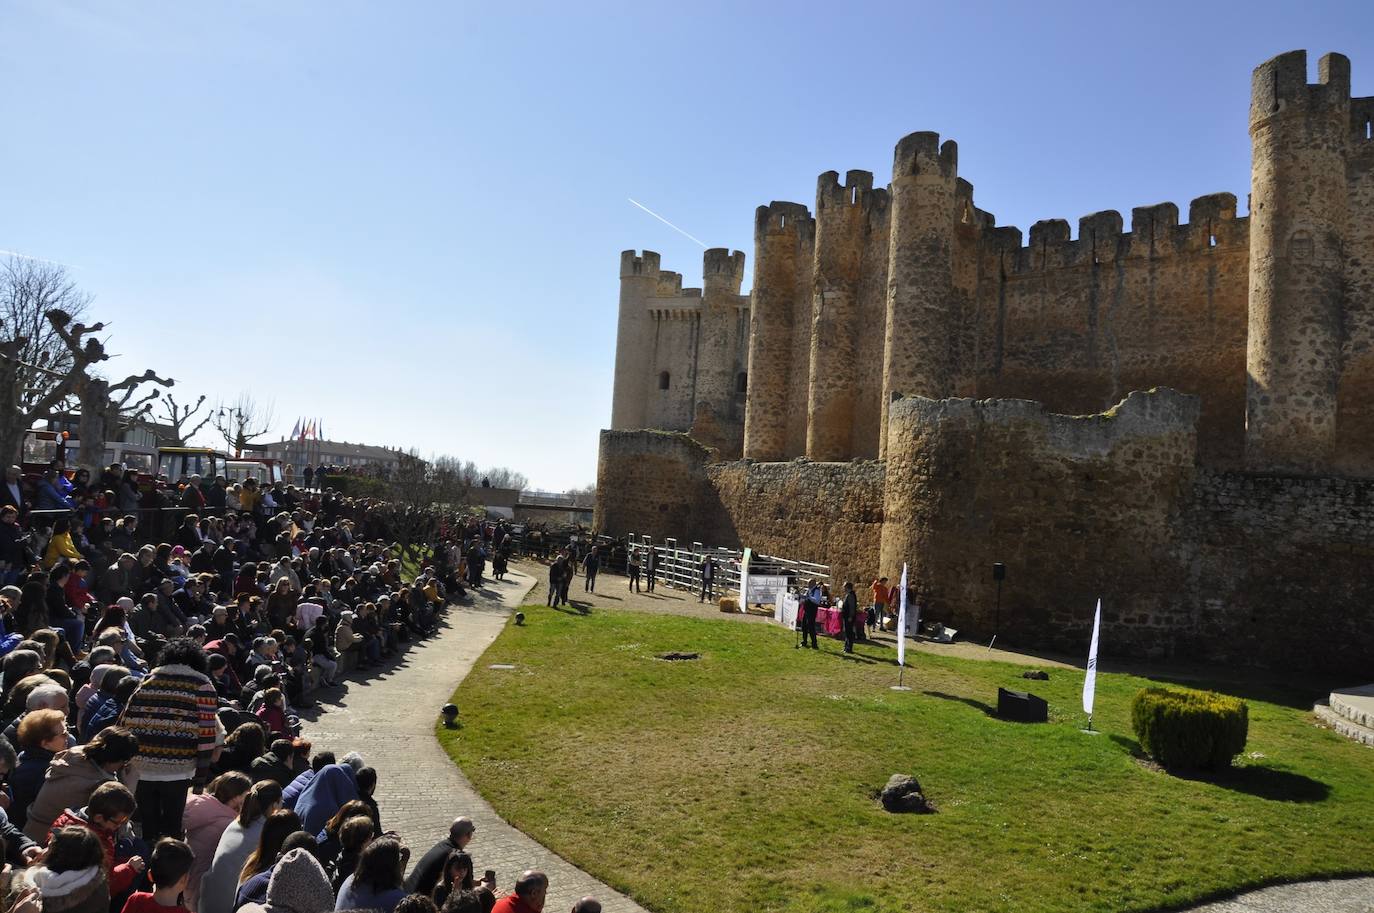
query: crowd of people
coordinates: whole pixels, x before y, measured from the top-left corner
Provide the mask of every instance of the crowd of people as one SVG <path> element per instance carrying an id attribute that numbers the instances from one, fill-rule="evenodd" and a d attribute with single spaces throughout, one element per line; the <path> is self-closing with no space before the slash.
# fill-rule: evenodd
<path id="1" fill-rule="evenodd" d="M 376 794 L 379 775 L 356 751 L 337 755 L 302 738 L 298 713 L 356 668 L 362 675 L 411 643 L 430 637 L 465 588 L 483 586 L 487 563 L 499 577 L 513 545 L 508 528 L 476 519 L 441 518 L 418 571 L 409 576 L 385 534 L 394 506 L 282 485 L 279 498 L 251 497 L 231 509 L 230 485 L 191 478 L 175 496 L 191 508 L 168 541 L 144 542 L 135 513 L 111 518 L 103 509 L 83 517 L 82 479 L 66 477 L 71 493 L 56 478 L 45 480 L 73 506 L 59 516 L 26 513 L 38 504 L 18 495 L 0 510 L 0 775 L 0 851 L 6 862 L 0 893 L 2 913 L 106 913 L 310 913 L 351 910 L 535 913 L 542 910 L 548 879 L 527 871 L 500 897 L 494 871 L 479 875 L 469 847 L 476 827 L 465 817 L 414 864 L 400 836 L 385 827 Z M 574 910 L 599 913 L 599 903 L 586 897 Z"/>

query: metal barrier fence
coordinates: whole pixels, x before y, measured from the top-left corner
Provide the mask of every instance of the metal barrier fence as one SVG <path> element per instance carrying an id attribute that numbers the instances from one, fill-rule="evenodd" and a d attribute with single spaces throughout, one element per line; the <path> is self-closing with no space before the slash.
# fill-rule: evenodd
<path id="1" fill-rule="evenodd" d="M 669 587 L 695 592 L 701 588 L 701 564 L 709 554 L 714 560 L 713 590 L 716 597 L 739 593 L 743 551 L 720 547 L 708 548 L 698 541 L 682 547 L 675 538 L 666 538 L 659 545 L 647 536 L 631 534 L 627 536 L 627 548 L 639 557 L 641 568 L 647 568 L 648 553 L 652 550 L 655 560 L 655 572 L 658 580 Z M 751 579 L 766 577 L 786 578 L 788 589 L 803 585 L 813 579 L 828 585 L 831 581 L 829 565 L 820 564 L 755 553 L 751 553 L 749 571 Z M 756 598 L 756 602 L 766 602 L 765 598 Z M 768 597 L 777 595 L 773 591 Z"/>

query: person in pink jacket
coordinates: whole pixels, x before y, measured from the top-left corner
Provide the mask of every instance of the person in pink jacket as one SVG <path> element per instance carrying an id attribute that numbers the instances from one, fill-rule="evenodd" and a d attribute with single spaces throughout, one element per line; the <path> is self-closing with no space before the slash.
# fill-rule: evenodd
<path id="1" fill-rule="evenodd" d="M 251 786 L 249 778 L 241 772 L 233 771 L 221 775 L 211 782 L 204 793 L 191 795 L 187 801 L 183 822 L 187 841 L 196 856 L 190 871 L 183 898 L 187 911 L 196 911 L 202 874 L 208 870 L 223 832 L 236 817 Z"/>

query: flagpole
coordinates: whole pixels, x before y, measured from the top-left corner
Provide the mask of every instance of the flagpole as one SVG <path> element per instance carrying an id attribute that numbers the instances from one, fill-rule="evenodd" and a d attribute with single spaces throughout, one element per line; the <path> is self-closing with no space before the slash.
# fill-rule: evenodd
<path id="1" fill-rule="evenodd" d="M 907 605 L 907 566 L 904 562 L 900 582 L 899 614 L 898 614 L 896 635 L 897 639 L 897 657 L 899 668 L 899 681 L 897 685 L 890 686 L 890 690 L 899 691 L 907 691 L 912 690 L 903 684 L 905 663 L 905 636 Z"/>

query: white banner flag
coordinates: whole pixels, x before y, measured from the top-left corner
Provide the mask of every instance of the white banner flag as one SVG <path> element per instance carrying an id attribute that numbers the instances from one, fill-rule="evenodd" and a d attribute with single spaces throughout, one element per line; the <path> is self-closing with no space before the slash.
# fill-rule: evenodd
<path id="1" fill-rule="evenodd" d="M 897 654 L 899 666 L 904 666 L 906 630 L 907 595 L 907 566 L 904 562 L 900 581 L 899 610 L 897 625 Z"/>
<path id="2" fill-rule="evenodd" d="M 751 549 L 746 547 L 743 552 L 740 568 L 740 584 L 739 607 L 741 612 L 747 612 L 748 602 L 748 597 L 749 567 L 751 556 Z"/>
<path id="3" fill-rule="evenodd" d="M 1083 691 L 1083 709 L 1090 718 L 1093 713 L 1098 656 L 1099 632 L 1101 616 L 1101 602 L 1100 597 L 1097 602 Z"/>

